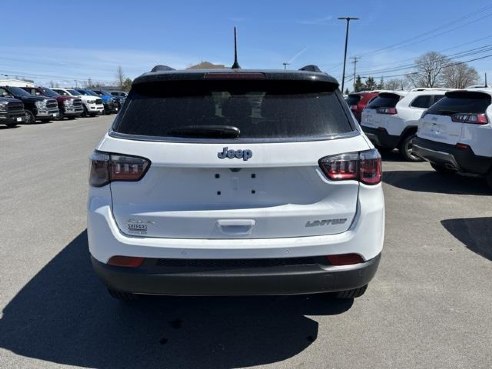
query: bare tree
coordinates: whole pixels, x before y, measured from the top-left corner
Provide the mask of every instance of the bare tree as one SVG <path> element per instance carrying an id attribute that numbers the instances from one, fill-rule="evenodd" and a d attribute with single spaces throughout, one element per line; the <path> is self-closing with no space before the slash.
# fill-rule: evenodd
<path id="1" fill-rule="evenodd" d="M 126 77 L 121 66 L 118 66 L 116 75 L 118 86 L 121 89 L 123 89 L 126 78 Z"/>
<path id="2" fill-rule="evenodd" d="M 449 58 L 442 54 L 432 51 L 421 56 L 415 60 L 416 67 L 416 71 L 407 75 L 408 81 L 415 87 L 442 87 L 445 83 L 443 76 L 443 71 L 450 63 Z"/>
<path id="3" fill-rule="evenodd" d="M 479 79 L 478 73 L 474 68 L 469 66 L 465 63 L 453 63 L 444 68 L 443 73 L 443 79 L 446 87 L 453 88 L 457 88 L 461 89 L 474 84 L 478 83 Z"/>
<path id="4" fill-rule="evenodd" d="M 408 84 L 406 80 L 404 79 L 391 79 L 384 83 L 384 89 L 391 90 L 403 90 L 407 88 L 408 86 Z"/>

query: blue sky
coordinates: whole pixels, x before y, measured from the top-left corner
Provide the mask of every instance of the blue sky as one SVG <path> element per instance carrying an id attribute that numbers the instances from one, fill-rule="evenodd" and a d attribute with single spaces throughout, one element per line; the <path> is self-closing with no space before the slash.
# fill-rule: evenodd
<path id="1" fill-rule="evenodd" d="M 415 58 L 428 51 L 438 51 L 450 56 L 471 49 L 470 53 L 456 59 L 462 61 L 492 55 L 492 27 L 492 3 L 488 0 L 426 0 L 398 1 L 392 0 L 312 1 L 231 1 L 164 1 L 28 0 L 16 1 L 2 1 L 1 8 L 3 33 L 0 48 L 0 78 L 7 76 L 21 76 L 32 79 L 41 84 L 47 84 L 51 81 L 66 86 L 89 79 L 110 83 L 116 79 L 116 69 L 120 64 L 128 77 L 133 78 L 146 71 L 156 64 L 166 64 L 176 68 L 183 68 L 204 61 L 232 65 L 232 27 L 238 26 L 239 61 L 242 68 L 283 68 L 282 62 L 290 62 L 289 68 L 298 68 L 306 64 L 317 64 L 324 70 L 340 79 L 342 71 L 345 23 L 336 18 L 342 16 L 357 16 L 360 20 L 351 22 L 348 57 L 361 56 L 357 67 L 361 74 L 392 79 L 411 70 L 398 68 L 411 64 Z M 492 57 L 469 62 L 482 76 L 485 71 L 492 78 Z M 347 63 L 347 74 L 353 74 L 353 64 Z"/>

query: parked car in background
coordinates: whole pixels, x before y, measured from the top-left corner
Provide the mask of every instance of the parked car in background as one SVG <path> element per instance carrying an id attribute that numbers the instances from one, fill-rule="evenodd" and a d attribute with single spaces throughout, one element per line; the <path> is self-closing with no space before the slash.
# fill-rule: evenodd
<path id="1" fill-rule="evenodd" d="M 15 127 L 17 124 L 25 122 L 26 118 L 26 115 L 22 101 L 17 99 L 4 97 L 0 97 L 0 124 L 6 125 L 8 128 Z"/>
<path id="2" fill-rule="evenodd" d="M 88 207 L 88 240 L 94 268 L 116 299 L 129 300 L 139 294 L 166 295 L 241 295 L 296 294 L 332 292 L 339 298 L 360 297 L 377 270 L 384 240 L 384 202 L 381 181 L 381 156 L 361 133 L 339 91 L 337 81 L 312 65 L 299 71 L 230 69 L 172 71 L 168 68 L 147 73 L 134 80 L 128 102 L 92 155 Z M 259 101 L 260 111 L 254 112 Z"/>
<path id="3" fill-rule="evenodd" d="M 92 91 L 102 98 L 104 106 L 105 106 L 105 112 L 106 114 L 117 113 L 120 109 L 121 105 L 120 103 L 120 99 L 117 97 L 112 96 L 109 92 L 103 90 L 95 89 L 90 90 Z"/>
<path id="4" fill-rule="evenodd" d="M 49 97 L 57 100 L 59 111 L 59 119 L 63 119 L 65 117 L 69 119 L 74 119 L 80 116 L 83 112 L 83 107 L 82 100 L 79 98 L 71 96 L 63 96 L 52 90 L 48 88 L 44 87 L 21 87 L 26 91 L 32 95 Z"/>
<path id="5" fill-rule="evenodd" d="M 0 96 L 7 97 L 12 97 L 22 101 L 24 105 L 26 119 L 26 123 L 32 124 L 37 120 L 44 122 L 48 122 L 53 119 L 57 118 L 59 115 L 58 102 L 54 99 L 42 96 L 34 96 L 19 87 L 7 86 L 0 86 Z"/>
<path id="6" fill-rule="evenodd" d="M 358 122 L 362 121 L 361 120 L 361 114 L 363 110 L 371 100 L 378 96 L 379 91 L 360 91 L 362 92 L 357 92 L 349 94 L 346 101 Z"/>
<path id="7" fill-rule="evenodd" d="M 413 149 L 415 154 L 427 160 L 438 173 L 446 175 L 460 173 L 478 175 L 486 178 L 489 185 L 492 189 L 492 89 L 485 89 L 473 88 L 464 90 L 457 90 L 446 92 L 444 97 L 428 109 L 420 120 L 418 130 Z"/>
<path id="8" fill-rule="evenodd" d="M 126 98 L 128 95 L 128 93 L 124 91 L 109 91 L 111 95 L 118 97 L 122 97 Z"/>
<path id="9" fill-rule="evenodd" d="M 103 105 L 104 109 L 102 113 L 103 114 L 109 114 L 114 111 L 114 103 L 112 99 L 113 98 L 103 97 L 101 96 L 90 89 L 82 89 L 78 88 L 80 89 L 75 89 L 83 96 L 92 96 L 96 97 L 100 99 Z"/>
<path id="10" fill-rule="evenodd" d="M 83 109 L 82 116 L 95 116 L 104 112 L 104 106 L 100 97 L 89 94 L 85 95 L 81 94 L 78 90 L 74 89 L 60 88 L 53 88 L 53 90 L 63 96 L 68 96 L 77 97 L 81 99 L 83 104 Z"/>
<path id="11" fill-rule="evenodd" d="M 383 92 L 369 104 L 362 114 L 361 126 L 365 133 L 377 147 L 383 150 L 392 150 L 397 147 L 401 155 L 408 161 L 420 161 L 421 159 L 412 153 L 412 143 L 417 131 L 418 126 L 418 122 L 425 110 L 444 96 L 446 89 L 417 88 L 406 92 L 401 91 Z"/>

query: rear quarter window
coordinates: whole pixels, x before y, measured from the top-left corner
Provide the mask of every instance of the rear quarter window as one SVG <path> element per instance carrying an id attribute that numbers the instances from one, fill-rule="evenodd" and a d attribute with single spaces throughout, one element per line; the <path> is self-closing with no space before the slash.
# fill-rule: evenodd
<path id="1" fill-rule="evenodd" d="M 373 100 L 367 105 L 367 108 L 374 109 L 380 108 L 383 107 L 395 107 L 398 102 L 401 98 L 401 96 L 397 94 L 387 93 L 381 93 Z"/>
<path id="2" fill-rule="evenodd" d="M 269 80 L 257 81 L 198 81 L 173 81 L 157 82 L 135 85 L 129 95 L 125 106 L 113 124 L 113 132 L 128 135 L 147 136 L 178 141 L 184 138 L 173 133 L 181 130 L 191 131 L 195 127 L 234 127 L 240 131 L 238 140 L 284 140 L 321 139 L 355 131 L 340 93 L 331 84 L 300 81 L 273 81 Z M 220 138 L 211 136 L 206 139 Z"/>
<path id="3" fill-rule="evenodd" d="M 448 93 L 441 99 L 428 109 L 427 114 L 440 115 L 452 115 L 458 113 L 485 113 L 486 110 L 491 103 L 491 96 L 485 93 L 480 92 L 458 91 L 456 92 Z"/>

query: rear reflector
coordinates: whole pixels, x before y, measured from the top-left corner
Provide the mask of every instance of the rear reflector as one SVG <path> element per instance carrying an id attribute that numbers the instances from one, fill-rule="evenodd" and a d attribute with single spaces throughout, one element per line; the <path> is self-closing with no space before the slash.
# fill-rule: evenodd
<path id="1" fill-rule="evenodd" d="M 331 255 L 326 256 L 327 261 L 328 260 L 330 264 L 335 266 L 350 265 L 356 264 L 365 262 L 364 261 L 364 259 L 358 254 L 353 253 L 349 254 Z"/>
<path id="2" fill-rule="evenodd" d="M 382 178 L 382 172 L 381 157 L 379 153 L 376 149 L 373 149 L 361 152 L 348 153 L 321 158 L 319 162 L 320 167 L 326 176 L 331 180 L 337 181 L 346 180 L 357 180 L 365 184 L 374 185 L 380 183 Z"/>
<path id="3" fill-rule="evenodd" d="M 109 259 L 109 260 L 107 264 L 109 265 L 123 267 L 136 268 L 142 265 L 144 258 L 142 257 L 138 257 L 118 256 L 114 256 Z"/>
<path id="4" fill-rule="evenodd" d="M 487 124 L 488 122 L 487 116 L 485 114 L 467 113 L 457 113 L 453 115 L 452 114 L 451 118 L 453 122 L 465 123 L 476 124 Z"/>
<path id="5" fill-rule="evenodd" d="M 461 143 L 457 143 L 456 145 L 456 149 L 457 148 L 461 150 L 467 150 L 471 147 L 469 145 Z"/>

